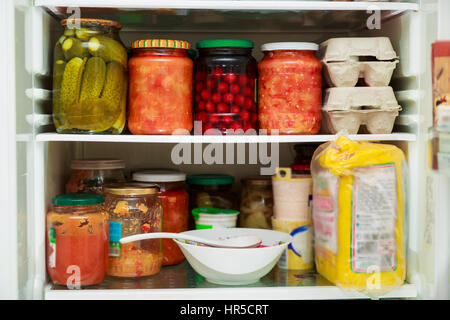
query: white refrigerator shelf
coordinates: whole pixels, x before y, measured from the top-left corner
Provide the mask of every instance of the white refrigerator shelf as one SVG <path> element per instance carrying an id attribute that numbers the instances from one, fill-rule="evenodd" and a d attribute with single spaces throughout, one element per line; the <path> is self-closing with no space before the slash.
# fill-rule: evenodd
<path id="1" fill-rule="evenodd" d="M 324 142 L 333 140 L 337 137 L 334 135 L 233 135 L 229 136 L 213 135 L 135 135 L 128 134 L 116 135 L 101 135 L 71 134 L 41 133 L 36 136 L 36 141 L 45 142 L 57 141 L 88 142 L 117 142 L 140 143 L 291 143 L 314 142 Z M 394 133 L 390 134 L 363 134 L 349 135 L 350 139 L 362 141 L 416 141 L 416 135 L 411 133 Z"/>
<path id="2" fill-rule="evenodd" d="M 159 274 L 141 279 L 126 279 L 107 277 L 101 284 L 76 290 L 72 290 L 62 286 L 48 284 L 45 294 L 45 299 L 51 300 L 56 299 L 109 299 L 180 300 L 300 300 L 304 299 L 311 300 L 336 299 L 370 299 L 366 295 L 352 291 L 345 291 L 333 285 L 320 275 L 313 273 L 303 273 L 299 271 L 283 270 L 276 267 L 258 282 L 254 284 L 243 286 L 223 286 L 210 283 L 192 269 L 188 263 L 184 262 L 177 266 L 163 267 Z M 417 290 L 415 285 L 411 284 L 404 285 L 382 297 L 382 299 L 411 298 L 417 298 Z"/>

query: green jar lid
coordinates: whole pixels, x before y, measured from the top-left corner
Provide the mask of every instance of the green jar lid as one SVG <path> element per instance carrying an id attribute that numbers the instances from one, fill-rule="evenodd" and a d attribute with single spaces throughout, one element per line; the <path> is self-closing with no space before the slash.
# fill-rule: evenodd
<path id="1" fill-rule="evenodd" d="M 187 177 L 187 183 L 193 185 L 226 185 L 233 184 L 234 182 L 234 177 L 230 175 L 224 174 L 197 174 L 195 175 L 191 175 Z"/>
<path id="2" fill-rule="evenodd" d="M 214 39 L 212 40 L 204 40 L 197 42 L 196 46 L 198 49 L 205 48 L 226 47 L 235 47 L 252 48 L 254 47 L 254 43 L 252 41 L 239 39 Z"/>
<path id="3" fill-rule="evenodd" d="M 96 205 L 104 203 L 104 196 L 97 194 L 89 194 L 75 193 L 67 194 L 59 195 L 53 198 L 51 202 L 55 205 L 64 206 L 77 206 L 92 205 Z"/>

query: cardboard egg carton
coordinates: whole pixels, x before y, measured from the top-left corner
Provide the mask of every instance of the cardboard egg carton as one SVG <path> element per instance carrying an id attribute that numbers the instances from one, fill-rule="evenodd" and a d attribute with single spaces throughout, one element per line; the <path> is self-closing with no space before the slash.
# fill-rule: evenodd
<path id="1" fill-rule="evenodd" d="M 371 134 L 388 134 L 392 133 L 395 120 L 399 113 L 400 109 L 395 110 L 359 110 L 337 111 L 323 111 L 322 131 L 325 133 L 335 134 L 342 130 L 346 129 L 349 134 L 357 134 L 360 130 L 361 126 L 364 125 L 367 132 Z"/>
<path id="2" fill-rule="evenodd" d="M 394 71 L 399 60 L 394 61 L 356 61 L 334 62 L 324 62 L 324 74 L 327 84 L 332 87 L 353 87 L 358 83 L 359 78 L 363 78 L 367 86 L 378 87 L 388 86 L 392 77 Z"/>
<path id="3" fill-rule="evenodd" d="M 392 87 L 337 87 L 326 89 L 325 92 L 323 110 L 328 111 L 342 111 L 368 109 L 387 110 L 395 109 L 396 110 L 400 109 Z"/>
<path id="4" fill-rule="evenodd" d="M 342 62 L 351 60 L 352 57 L 374 57 L 379 61 L 389 61 L 399 59 L 393 48 L 389 38 L 387 37 L 350 37 L 348 38 L 332 38 L 320 44 L 319 53 L 320 59 L 324 62 Z"/>

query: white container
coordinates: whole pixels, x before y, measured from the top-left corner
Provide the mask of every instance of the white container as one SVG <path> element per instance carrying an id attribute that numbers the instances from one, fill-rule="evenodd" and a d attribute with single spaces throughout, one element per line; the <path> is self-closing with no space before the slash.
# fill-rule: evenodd
<path id="1" fill-rule="evenodd" d="M 277 168 L 276 173 L 272 178 L 273 198 L 274 203 L 273 216 L 275 219 L 288 220 L 307 221 L 311 220 L 312 185 L 312 178 L 308 175 L 292 175 L 290 168 Z"/>
<path id="2" fill-rule="evenodd" d="M 226 228 L 232 228 L 236 227 L 237 223 L 237 219 L 240 211 L 226 209 L 212 208 L 197 208 L 192 211 L 194 216 L 196 225 L 196 229 Z"/>
<path id="3" fill-rule="evenodd" d="M 241 249 L 227 248 L 219 248 L 189 244 L 175 239 L 174 241 L 178 244 L 189 263 L 195 271 L 206 278 L 206 280 L 212 283 L 226 285 L 243 285 L 258 282 L 260 278 L 269 273 L 278 261 L 281 255 L 293 239 L 289 234 L 282 232 L 264 229 L 242 228 L 228 228 L 224 229 L 216 229 L 194 230 L 183 232 L 183 234 L 198 236 L 206 239 L 217 240 L 220 238 L 242 235 L 256 235 L 262 238 L 262 245 L 268 247 L 256 248 L 245 248 Z"/>

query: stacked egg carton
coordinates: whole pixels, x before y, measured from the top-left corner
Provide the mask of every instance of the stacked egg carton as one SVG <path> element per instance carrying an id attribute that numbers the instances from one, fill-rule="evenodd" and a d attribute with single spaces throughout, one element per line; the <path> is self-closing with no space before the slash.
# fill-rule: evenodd
<path id="1" fill-rule="evenodd" d="M 324 98 L 322 131 L 334 134 L 345 128 L 349 134 L 357 134 L 363 124 L 368 133 L 377 134 L 384 134 L 391 133 L 394 125 L 395 119 L 401 109 L 395 97 L 392 87 L 388 86 L 397 63 L 398 59 L 389 39 L 385 37 L 370 37 L 368 38 L 335 38 L 327 40 L 320 45 L 320 56 L 324 66 L 324 76 L 327 83 L 331 88 L 326 89 Z M 366 86 L 355 86 L 361 78 Z M 377 58 L 374 62 L 368 57 Z"/>

